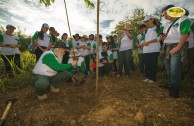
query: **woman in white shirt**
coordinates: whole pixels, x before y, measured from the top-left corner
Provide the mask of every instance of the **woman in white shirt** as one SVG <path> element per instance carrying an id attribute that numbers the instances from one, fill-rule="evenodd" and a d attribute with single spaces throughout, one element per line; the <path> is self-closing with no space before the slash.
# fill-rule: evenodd
<path id="1" fill-rule="evenodd" d="M 38 60 L 44 51 L 48 51 L 52 45 L 53 40 L 52 39 L 51 35 L 47 34 L 48 28 L 49 30 L 49 25 L 45 23 L 44 23 L 41 28 L 41 31 L 37 32 L 39 31 L 35 32 L 35 34 L 33 36 L 34 43 L 37 48 L 35 51 L 36 57 L 36 61 L 38 61 Z"/>
<path id="2" fill-rule="evenodd" d="M 124 65 L 125 75 L 129 76 L 130 74 L 130 68 L 132 60 L 132 47 L 133 37 L 131 33 L 132 28 L 133 29 L 131 24 L 127 24 L 125 25 L 123 30 L 121 30 L 120 36 L 119 38 L 120 46 L 118 54 L 119 63 L 118 66 L 118 72 L 117 77 L 120 77 L 122 74 L 122 70 Z"/>
<path id="3" fill-rule="evenodd" d="M 143 44 L 143 52 L 145 64 L 145 75 L 146 79 L 142 81 L 145 81 L 143 82 L 154 83 L 152 82 L 156 81 L 157 64 L 157 63 L 160 50 L 160 44 L 158 40 L 157 29 L 154 17 L 152 16 L 146 16 L 144 20 L 145 24 L 147 27 L 148 28 L 146 33 L 145 36 Z"/>

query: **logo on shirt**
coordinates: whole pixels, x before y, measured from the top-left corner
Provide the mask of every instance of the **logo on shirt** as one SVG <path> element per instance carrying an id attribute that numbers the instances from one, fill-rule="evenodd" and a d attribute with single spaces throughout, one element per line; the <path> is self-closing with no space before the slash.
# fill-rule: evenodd
<path id="1" fill-rule="evenodd" d="M 177 24 L 172 24 L 174 25 L 172 26 L 177 28 L 179 25 L 179 23 L 175 23 Z"/>

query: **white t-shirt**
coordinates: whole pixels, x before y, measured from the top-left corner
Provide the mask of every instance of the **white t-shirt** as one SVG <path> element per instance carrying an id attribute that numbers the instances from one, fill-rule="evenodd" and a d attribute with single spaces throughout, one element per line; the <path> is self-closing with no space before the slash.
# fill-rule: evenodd
<path id="1" fill-rule="evenodd" d="M 131 39 L 125 34 L 123 34 L 121 39 L 121 43 L 120 46 L 119 51 L 124 51 L 130 49 L 132 49 L 132 45 L 133 39 Z"/>
<path id="2" fill-rule="evenodd" d="M 90 49 L 86 49 L 81 48 L 77 50 L 79 51 L 78 52 L 81 54 L 79 55 L 86 56 L 90 54 Z M 88 42 L 83 42 L 81 41 L 77 43 L 77 46 L 83 46 L 81 45 L 89 46 L 91 44 Z"/>
<path id="3" fill-rule="evenodd" d="M 94 54 L 94 49 L 95 51 L 94 47 L 96 43 L 96 42 L 97 41 L 91 40 L 89 41 L 91 45 L 90 54 Z"/>
<path id="4" fill-rule="evenodd" d="M 20 41 L 18 37 L 13 35 L 3 34 L 1 34 L 2 40 L 2 44 L 14 44 L 18 45 Z M 17 48 L 3 47 L 1 49 L 1 54 L 5 55 L 9 55 L 20 54 L 19 49 Z"/>
<path id="5" fill-rule="evenodd" d="M 170 29 L 170 30 L 167 36 L 164 41 L 164 43 L 169 43 L 167 44 L 172 43 L 178 43 L 180 41 L 181 35 L 181 29 L 180 28 L 181 24 L 183 21 L 188 19 L 188 17 L 187 16 L 183 16 L 179 18 L 173 25 Z M 165 26 L 164 25 L 164 29 L 163 32 L 166 33 L 167 33 L 167 31 L 169 27 L 172 23 L 173 22 L 167 22 Z"/>
<path id="6" fill-rule="evenodd" d="M 155 43 L 151 43 L 147 46 L 144 46 L 143 49 L 143 53 L 149 53 L 156 52 L 160 52 L 160 43 L 158 42 L 153 42 Z M 148 29 L 146 34 L 145 35 L 145 42 L 155 39 L 157 39 L 157 37 L 156 26 L 152 27 Z"/>

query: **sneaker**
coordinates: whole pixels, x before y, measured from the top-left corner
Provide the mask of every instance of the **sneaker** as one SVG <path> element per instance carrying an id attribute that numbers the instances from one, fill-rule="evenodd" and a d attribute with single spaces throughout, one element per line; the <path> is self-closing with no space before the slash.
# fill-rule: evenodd
<path id="1" fill-rule="evenodd" d="M 36 97 L 41 101 L 43 101 L 47 99 L 48 98 L 46 94 L 39 96 Z"/>
<path id="2" fill-rule="evenodd" d="M 149 80 L 148 83 L 150 84 L 155 82 L 153 80 Z"/>
<path id="3" fill-rule="evenodd" d="M 52 86 L 51 87 L 51 92 L 56 93 L 58 93 L 60 90 L 61 89 L 55 88 Z"/>
<path id="4" fill-rule="evenodd" d="M 142 81 L 146 82 L 149 82 L 150 80 L 146 78 L 146 79 Z"/>

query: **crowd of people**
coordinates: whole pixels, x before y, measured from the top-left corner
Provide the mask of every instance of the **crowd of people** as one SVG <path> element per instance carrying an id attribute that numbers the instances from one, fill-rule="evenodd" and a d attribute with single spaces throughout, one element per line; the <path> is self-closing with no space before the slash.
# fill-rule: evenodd
<path id="1" fill-rule="evenodd" d="M 91 70 L 96 71 L 96 54 L 98 53 L 98 62 L 99 76 L 108 76 L 114 72 L 118 79 L 124 75 L 130 78 L 131 71 L 132 55 L 133 49 L 134 47 L 138 48 L 139 60 L 139 67 L 140 73 L 145 74 L 145 78 L 143 81 L 150 84 L 157 81 L 156 75 L 157 73 L 158 57 L 162 58 L 168 78 L 167 79 L 168 82 L 169 96 L 174 98 L 178 98 L 183 69 L 188 68 L 187 71 L 189 76 L 193 77 L 194 61 L 194 21 L 188 18 L 189 13 L 186 9 L 186 15 L 177 18 L 167 15 L 167 10 L 175 5 L 169 5 L 164 7 L 161 14 L 167 22 L 158 28 L 157 22 L 154 16 L 150 15 L 146 16 L 143 21 L 144 23 L 138 26 L 139 33 L 136 37 L 133 33 L 134 26 L 130 24 L 125 24 L 124 28 L 116 35 L 110 35 L 106 36 L 106 42 L 103 42 L 102 34 L 98 36 L 93 34 L 80 36 L 77 32 L 72 38 L 68 39 L 68 33 L 63 33 L 60 39 L 59 34 L 55 28 L 50 26 L 46 23 L 43 24 L 40 31 L 35 32 L 32 38 L 32 44 L 29 46 L 30 52 L 36 55 L 36 64 L 33 72 L 36 76 L 33 77 L 32 82 L 35 87 L 35 91 L 38 99 L 43 100 L 47 98 L 46 92 L 49 88 L 53 92 L 59 92 L 59 87 L 65 82 L 70 80 L 77 85 L 83 82 L 85 77 L 89 75 Z M 7 25 L 6 29 L 7 29 L 6 33 L 0 34 L 0 42 L 2 57 L 7 72 L 11 72 L 11 66 L 8 60 L 13 60 L 16 65 L 21 69 L 20 60 L 20 51 L 19 53 L 20 43 L 19 38 L 12 34 L 16 28 L 12 25 Z M 96 43 L 98 37 L 99 43 Z"/>

